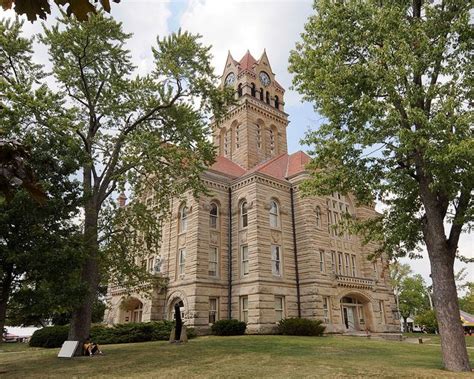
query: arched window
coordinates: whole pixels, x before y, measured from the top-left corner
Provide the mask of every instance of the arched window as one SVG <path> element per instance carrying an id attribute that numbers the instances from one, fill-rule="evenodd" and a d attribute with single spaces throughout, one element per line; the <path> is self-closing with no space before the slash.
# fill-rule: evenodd
<path id="1" fill-rule="evenodd" d="M 279 226 L 279 209 L 278 205 L 276 201 L 272 200 L 270 203 L 269 218 L 270 223 L 270 227 L 274 228 L 278 228 Z"/>
<path id="2" fill-rule="evenodd" d="M 268 91 L 266 93 L 266 103 L 269 104 L 270 104 L 270 95 Z"/>
<path id="3" fill-rule="evenodd" d="M 254 83 L 251 83 L 251 95 L 254 97 L 256 97 L 256 87 Z"/>
<path id="4" fill-rule="evenodd" d="M 322 224 L 321 213 L 321 209 L 318 205 L 315 209 L 315 224 L 318 229 L 321 228 Z"/>
<path id="5" fill-rule="evenodd" d="M 184 204 L 183 204 L 180 209 L 179 214 L 179 232 L 182 233 L 182 232 L 186 232 L 187 228 L 188 209 L 186 205 Z"/>
<path id="6" fill-rule="evenodd" d="M 275 108 L 278 109 L 279 109 L 279 100 L 278 96 L 275 96 Z"/>
<path id="7" fill-rule="evenodd" d="M 246 228 L 248 225 L 248 206 L 246 201 L 244 201 L 241 203 L 240 210 L 241 228 Z"/>
<path id="8" fill-rule="evenodd" d="M 260 100 L 263 101 L 264 99 L 264 92 L 263 88 L 260 88 Z"/>
<path id="9" fill-rule="evenodd" d="M 218 207 L 216 203 L 211 203 L 210 207 L 209 218 L 209 225 L 211 229 L 218 229 L 219 213 Z"/>
<path id="10" fill-rule="evenodd" d="M 241 82 L 238 86 L 238 97 L 241 97 L 242 95 L 242 86 Z"/>

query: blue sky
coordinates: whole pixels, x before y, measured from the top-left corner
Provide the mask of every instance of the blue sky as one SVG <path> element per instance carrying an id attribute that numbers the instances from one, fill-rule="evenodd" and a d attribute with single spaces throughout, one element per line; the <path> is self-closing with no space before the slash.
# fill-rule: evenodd
<path id="1" fill-rule="evenodd" d="M 312 0 L 306 0 L 179 0 L 171 1 L 149 0 L 122 0 L 120 4 L 112 3 L 112 15 L 123 24 L 125 31 L 134 33 L 127 46 L 132 53 L 138 72 L 145 73 L 151 69 L 152 62 L 151 47 L 155 42 L 157 36 L 164 36 L 180 28 L 202 35 L 203 44 L 212 45 L 213 62 L 217 75 L 221 74 L 229 50 L 235 59 L 240 59 L 248 48 L 257 60 L 265 48 L 277 80 L 286 89 L 285 98 L 285 110 L 289 115 L 290 123 L 287 130 L 288 136 L 288 149 L 290 153 L 307 147 L 301 146 L 300 142 L 308 128 L 317 128 L 321 121 L 321 116 L 314 111 L 311 104 L 301 102 L 301 97 L 290 88 L 292 78 L 287 69 L 289 52 L 293 49 L 303 29 L 307 17 L 312 14 Z M 415 271 L 422 274 L 429 283 L 429 262 L 425 254 L 424 258 L 416 261 L 405 259 L 404 262 L 409 262 Z M 460 243 L 460 251 L 467 256 L 474 257 L 474 235 L 462 235 Z M 35 60 L 48 66 L 46 51 L 41 46 L 37 46 Z M 31 35 L 42 30 L 39 23 L 33 24 L 26 22 L 24 28 L 26 33 Z M 12 17 L 12 12 L 0 11 L 0 16 Z M 473 268 L 471 264 L 469 280 L 474 280 Z M 48 24 L 54 23 L 54 17 L 50 17 Z M 54 8 L 54 16 L 59 12 Z M 464 266 L 458 263 L 457 268 Z"/>

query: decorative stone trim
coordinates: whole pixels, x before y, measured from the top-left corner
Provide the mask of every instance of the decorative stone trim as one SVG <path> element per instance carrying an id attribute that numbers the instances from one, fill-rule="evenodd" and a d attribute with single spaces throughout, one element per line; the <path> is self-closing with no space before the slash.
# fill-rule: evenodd
<path id="1" fill-rule="evenodd" d="M 374 280 L 372 279 L 363 278 L 357 277 L 353 277 L 341 275 L 336 275 L 336 278 L 338 286 L 352 288 L 356 288 L 367 289 L 372 290 L 374 286 Z"/>

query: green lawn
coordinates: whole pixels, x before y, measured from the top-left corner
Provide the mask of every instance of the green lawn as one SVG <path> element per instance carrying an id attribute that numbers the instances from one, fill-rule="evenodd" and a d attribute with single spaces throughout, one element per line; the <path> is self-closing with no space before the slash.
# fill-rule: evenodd
<path id="1" fill-rule="evenodd" d="M 436 346 L 411 344 L 404 342 L 373 340 L 355 337 L 301 337 L 265 336 L 214 337 L 199 337 L 183 345 L 176 345 L 165 342 L 153 342 L 117 345 L 106 345 L 101 348 L 107 355 L 89 358 L 61 359 L 55 358 L 59 349 L 31 349 L 23 346 L 23 351 L 9 351 L 0 346 L 0 378 L 53 377 L 64 378 L 73 377 L 88 377 L 95 376 L 108 377 L 225 378 L 253 378 L 258 377 L 281 378 L 353 376 L 378 378 L 383 377 L 447 377 L 447 372 L 441 370 L 440 348 Z M 474 362 L 474 349 L 469 349 L 471 361 Z M 472 377 L 471 373 L 458 376 Z M 449 372 L 449 377 L 457 376 Z"/>
<path id="2" fill-rule="evenodd" d="M 423 343 L 434 344 L 440 344 L 440 336 L 435 334 L 413 333 L 403 333 L 404 336 L 408 338 L 412 338 L 416 339 L 421 338 L 423 339 Z M 466 336 L 465 338 L 467 347 L 474 347 L 474 335 L 470 336 Z"/>

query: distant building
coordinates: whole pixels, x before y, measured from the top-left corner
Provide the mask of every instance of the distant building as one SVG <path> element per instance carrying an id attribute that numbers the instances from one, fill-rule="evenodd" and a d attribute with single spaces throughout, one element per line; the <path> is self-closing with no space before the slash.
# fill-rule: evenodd
<path id="1" fill-rule="evenodd" d="M 171 319 L 175 303 L 180 304 L 186 324 L 204 334 L 217 319 L 235 318 L 248 322 L 248 333 L 271 333 L 279 319 L 298 316 L 323 320 L 329 332 L 365 331 L 380 332 L 396 332 L 400 330 L 393 293 L 389 285 L 387 262 L 379 259 L 372 263 L 367 258 L 374 246 L 362 246 L 359 239 L 345 232 L 340 233 L 333 227 L 346 212 L 357 218 L 365 219 L 377 215 L 373 207 L 356 207 L 353 197 L 335 193 L 330 196 L 301 197 L 299 184 L 307 177 L 305 166 L 311 159 L 302 151 L 288 155 L 286 130 L 289 116 L 284 112 L 284 90 L 276 80 L 265 51 L 258 61 L 248 51 L 239 62 L 228 55 L 221 84 L 234 87 L 238 101 L 221 122 L 212 124 L 214 142 L 219 152 L 216 162 L 201 176 L 212 194 L 195 200 L 189 193 L 184 200 L 173 200 L 170 217 L 163 226 L 161 251 L 158 256 L 150 255 L 146 263 L 149 269 L 169 279 L 167 289 L 152 294 L 149 298 L 138 295 L 128 297 L 122 287 L 110 287 L 108 291 L 109 310 L 105 316 L 109 324 Z"/>

